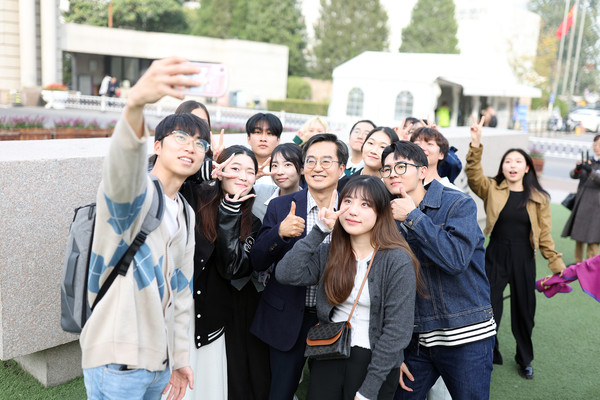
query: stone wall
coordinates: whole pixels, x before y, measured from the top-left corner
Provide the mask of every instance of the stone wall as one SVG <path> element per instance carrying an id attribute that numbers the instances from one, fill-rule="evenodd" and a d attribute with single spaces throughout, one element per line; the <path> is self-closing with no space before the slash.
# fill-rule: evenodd
<path id="1" fill-rule="evenodd" d="M 74 342 L 78 336 L 63 332 L 60 326 L 60 282 L 65 245 L 74 208 L 94 201 L 101 174 L 102 159 L 108 150 L 110 139 L 59 139 L 31 141 L 0 141 L 0 245 L 0 359 L 6 360 L 14 358 L 44 384 L 53 386 L 81 374 L 79 346 Z M 497 171 L 501 156 L 508 147 L 527 147 L 527 135 L 519 132 L 490 129 L 484 129 L 484 171 L 491 176 Z M 458 156 L 464 161 L 470 139 L 468 128 L 455 128 L 444 131 L 452 145 L 459 149 Z M 226 135 L 225 145 L 246 144 L 246 134 Z M 291 142 L 292 133 L 285 133 L 281 142 Z M 477 198 L 482 219 L 481 203 Z"/>

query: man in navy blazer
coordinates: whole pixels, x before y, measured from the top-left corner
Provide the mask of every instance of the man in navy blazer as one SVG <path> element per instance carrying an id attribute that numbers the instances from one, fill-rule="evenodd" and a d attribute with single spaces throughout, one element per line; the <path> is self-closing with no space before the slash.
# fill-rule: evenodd
<path id="1" fill-rule="evenodd" d="M 315 225 L 319 209 L 329 205 L 339 179 L 343 175 L 348 156 L 347 146 L 333 134 L 318 134 L 309 139 L 303 149 L 304 171 L 307 188 L 298 192 L 276 198 L 269 203 L 262 225 L 250 254 L 252 264 L 255 270 L 264 271 L 281 260 L 287 251 Z M 313 288 L 289 286 L 278 283 L 273 272 L 262 295 L 250 331 L 270 346 L 271 377 L 270 400 L 291 400 L 297 388 L 305 361 L 304 354 L 308 329 L 317 323 L 316 312 L 316 293 Z"/>

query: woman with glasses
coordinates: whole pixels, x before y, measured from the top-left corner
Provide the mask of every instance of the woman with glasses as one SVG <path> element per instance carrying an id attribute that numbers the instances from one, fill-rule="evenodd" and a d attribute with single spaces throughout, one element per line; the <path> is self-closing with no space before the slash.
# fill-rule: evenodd
<path id="1" fill-rule="evenodd" d="M 341 200 L 339 211 L 333 211 L 337 196 L 334 192 L 329 207 L 321 208 L 316 226 L 285 255 L 275 270 L 277 280 L 285 284 L 298 286 L 317 285 L 316 312 L 320 323 L 344 322 L 349 318 L 357 297 L 359 301 L 350 318 L 351 330 L 351 353 L 348 359 L 313 360 L 307 399 L 341 400 L 346 399 L 392 399 L 397 386 L 404 349 L 410 340 L 412 333 L 419 264 L 394 222 L 387 190 L 381 180 L 371 176 L 358 176 L 347 184 L 339 196 Z M 331 231 L 331 243 L 323 242 Z"/>
<path id="2" fill-rule="evenodd" d="M 379 170 L 382 166 L 381 155 L 384 149 L 392 143 L 399 140 L 398 136 L 392 128 L 386 127 L 376 127 L 367 134 L 361 147 L 361 151 L 363 163 L 363 167 L 357 170 L 352 175 L 343 177 L 340 180 L 338 184 L 338 191 L 342 191 L 348 180 L 356 176 L 364 175 L 379 176 Z"/>
<path id="3" fill-rule="evenodd" d="M 236 354 L 226 357 L 225 336 L 231 333 L 227 329 L 233 315 L 233 298 L 235 289 L 231 284 L 231 280 L 250 275 L 251 269 L 248 255 L 261 222 L 251 213 L 254 197 L 252 189 L 256 176 L 257 162 L 252 151 L 243 146 L 235 145 L 224 150 L 217 159 L 218 165 L 213 172 L 214 180 L 193 185 L 192 200 L 196 207 L 196 244 L 194 258 L 194 270 L 193 293 L 194 300 L 193 321 L 190 328 L 191 342 L 190 362 L 194 371 L 194 390 L 186 393 L 185 399 L 215 399 L 224 400 L 228 398 L 227 359 L 235 359 Z M 231 334 L 236 336 L 236 331 L 232 330 Z"/>
<path id="4" fill-rule="evenodd" d="M 556 252 L 551 233 L 551 219 L 549 195 L 540 185 L 530 156 L 521 149 L 510 149 L 502 156 L 496 177 L 485 177 L 481 163 L 483 149 L 481 141 L 484 118 L 478 124 L 476 119 L 471 127 L 471 142 L 465 169 L 469 186 L 485 203 L 486 221 L 485 235 L 491 234 L 485 257 L 485 268 L 491 291 L 491 302 L 496 322 L 499 327 L 503 309 L 503 292 L 508 283 L 511 287 L 511 328 L 516 341 L 516 361 L 519 366 L 518 372 L 524 379 L 532 379 L 534 375 L 531 363 L 534 357 L 532 339 L 536 303 L 535 294 L 536 261 L 535 253 L 538 248 L 543 256 L 549 261 L 549 267 L 553 273 L 559 273 L 566 268 L 561 253 Z M 496 336 L 493 358 L 495 365 L 503 363 Z"/>

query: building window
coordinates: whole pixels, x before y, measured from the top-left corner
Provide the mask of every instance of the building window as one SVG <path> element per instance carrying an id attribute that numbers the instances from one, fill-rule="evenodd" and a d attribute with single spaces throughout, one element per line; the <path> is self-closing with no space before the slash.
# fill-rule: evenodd
<path id="1" fill-rule="evenodd" d="M 412 116 L 413 112 L 413 97 L 411 93 L 407 91 L 403 91 L 398 94 L 396 99 L 395 108 L 395 113 L 394 120 L 400 120 L 407 117 Z"/>
<path id="2" fill-rule="evenodd" d="M 363 101 L 364 95 L 362 90 L 358 88 L 353 88 L 349 93 L 348 98 L 346 114 L 349 116 L 362 116 L 363 110 Z"/>

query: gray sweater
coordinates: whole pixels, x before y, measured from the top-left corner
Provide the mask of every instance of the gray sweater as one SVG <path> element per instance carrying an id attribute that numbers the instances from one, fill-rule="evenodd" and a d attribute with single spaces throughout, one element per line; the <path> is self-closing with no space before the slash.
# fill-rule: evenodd
<path id="1" fill-rule="evenodd" d="M 410 341 L 413 330 L 416 289 L 416 281 L 413 265 L 410 257 L 402 248 L 377 251 L 368 279 L 368 286 L 371 305 L 370 306 L 369 337 L 372 355 L 365 379 L 357 392 L 370 399 L 376 399 L 384 381 L 392 369 L 400 366 L 403 361 L 403 351 Z M 329 244 L 321 243 L 327 234 L 316 225 L 308 235 L 296 243 L 293 247 L 276 266 L 275 273 L 276 278 L 280 283 L 298 286 L 318 285 L 317 294 L 317 315 L 320 322 L 329 323 L 334 307 L 328 303 L 321 278 L 327 263 L 329 252 Z"/>

